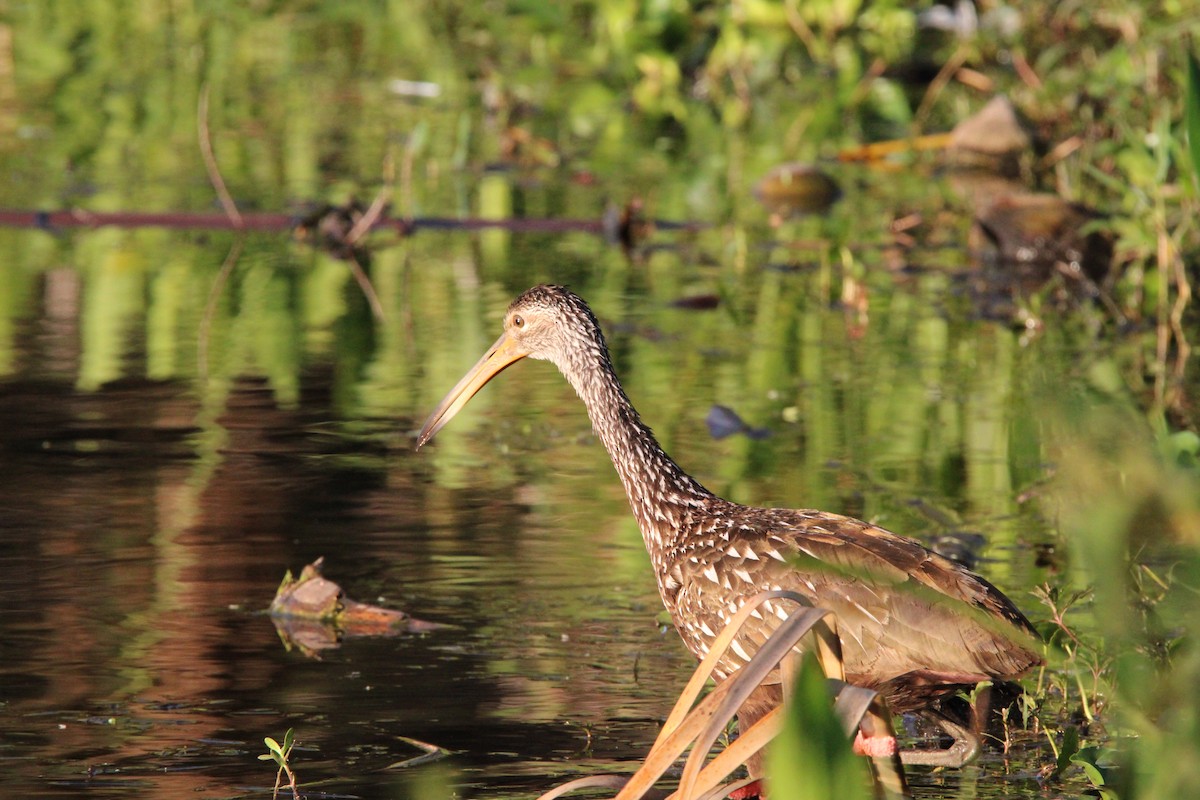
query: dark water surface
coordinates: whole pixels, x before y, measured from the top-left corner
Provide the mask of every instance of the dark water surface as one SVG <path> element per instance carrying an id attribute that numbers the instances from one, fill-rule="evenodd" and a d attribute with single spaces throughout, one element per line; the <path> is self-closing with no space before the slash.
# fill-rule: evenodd
<path id="1" fill-rule="evenodd" d="M 456 786 L 523 786 L 551 770 L 541 762 L 625 758 L 646 745 L 686 663 L 674 638 L 662 635 L 654 621 L 657 600 L 650 580 L 628 583 L 608 565 L 641 559 L 636 539 L 595 530 L 565 534 L 562 519 L 539 509 L 538 489 L 432 492 L 426 466 L 409 451 L 405 420 L 367 438 L 345 436 L 330 404 L 330 373 L 318 368 L 300 379 L 298 404 L 282 410 L 263 379 L 236 379 L 214 421 L 197 425 L 203 411 L 184 382 L 129 379 L 85 394 L 55 376 L 12 376 L 0 389 L 4 481 L 0 485 L 0 568 L 3 572 L 0 746 L 4 783 L 23 796 L 193 796 L 237 796 L 273 780 L 273 771 L 254 759 L 263 738 L 295 726 L 301 743 L 295 759 L 305 785 L 328 779 L 321 791 L 367 797 L 400 795 L 416 771 L 385 768 L 420 753 L 398 737 L 412 737 L 458 752 L 450 761 Z M 429 634 L 349 641 L 317 660 L 286 650 L 264 610 L 284 572 L 324 554 L 328 574 L 357 598 L 400 608 L 447 626 Z M 20 353 L 31 374 L 59 371 L 44 353 Z M 43 319 L 27 322 L 34 347 L 44 340 Z"/>

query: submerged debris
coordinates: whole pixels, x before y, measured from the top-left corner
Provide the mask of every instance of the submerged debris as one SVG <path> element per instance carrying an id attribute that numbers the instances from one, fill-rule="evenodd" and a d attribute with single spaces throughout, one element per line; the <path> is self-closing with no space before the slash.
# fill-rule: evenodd
<path id="1" fill-rule="evenodd" d="M 654 232 L 655 223 L 646 216 L 644 202 L 640 197 L 635 196 L 628 201 L 623 208 L 610 201 L 606 206 L 601 221 L 602 231 L 606 241 L 612 244 L 619 243 L 627 253 L 640 245 Z"/>
<path id="2" fill-rule="evenodd" d="M 684 310 L 701 311 L 713 310 L 719 307 L 721 300 L 720 295 L 713 293 L 698 294 L 683 296 L 671 302 L 671 307 Z"/>
<path id="3" fill-rule="evenodd" d="M 298 579 L 288 570 L 268 611 L 281 637 L 289 648 L 294 645 L 307 655 L 316 657 L 320 650 L 337 648 L 345 637 L 392 636 L 407 632 L 423 632 L 442 627 L 438 624 L 417 619 L 404 612 L 361 603 L 347 597 L 341 587 L 321 574 L 324 558 L 320 557 L 303 569 Z"/>
<path id="4" fill-rule="evenodd" d="M 1102 218 L 1099 212 L 1052 194 L 1016 193 L 1000 197 L 976 216 L 968 241 L 971 250 L 987 264 L 1042 265 L 1047 272 L 1057 265 L 1063 265 L 1069 275 L 1084 276 L 1096 283 L 1102 283 L 1108 273 L 1113 255 L 1113 242 L 1105 233 L 1092 229 L 1091 224 Z"/>
<path id="5" fill-rule="evenodd" d="M 706 417 L 706 423 L 712 437 L 719 440 L 738 433 L 744 434 L 748 438 L 757 440 L 768 438 L 772 432 L 766 428 L 755 428 L 746 423 L 733 409 L 714 403 Z"/>
<path id="6" fill-rule="evenodd" d="M 800 163 L 785 163 L 772 168 L 755 186 L 753 194 L 773 216 L 781 220 L 793 216 L 825 212 L 841 197 L 841 190 L 832 178 L 811 165 Z"/>

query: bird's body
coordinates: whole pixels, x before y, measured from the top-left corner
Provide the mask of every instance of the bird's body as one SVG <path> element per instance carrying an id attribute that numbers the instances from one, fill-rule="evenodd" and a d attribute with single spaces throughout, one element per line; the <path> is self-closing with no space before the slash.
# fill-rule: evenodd
<path id="1" fill-rule="evenodd" d="M 649 552 L 662 599 L 687 647 L 700 659 L 742 602 L 767 589 L 789 589 L 837 615 L 847 681 L 882 691 L 895 711 L 920 710 L 944 695 L 983 681 L 1016 677 L 1042 660 L 1026 643 L 1033 629 L 1008 598 L 981 577 L 911 540 L 862 521 L 822 511 L 749 507 L 720 499 L 683 471 L 661 448 L 632 405 L 615 375 L 599 325 L 584 301 L 564 287 L 538 285 L 517 298 L 506 313 L 505 333 L 434 411 L 418 436 L 418 447 L 430 438 L 496 373 L 525 356 L 553 361 L 583 399 L 597 434 L 612 458 Z M 718 665 L 718 679 L 741 667 L 791 610 L 784 602 L 766 601 Z M 749 701 L 739 720 L 743 727 L 779 701 L 778 688 L 766 687 Z"/>
<path id="2" fill-rule="evenodd" d="M 699 659 L 706 655 L 712 640 L 745 600 L 762 590 L 791 590 L 837 615 L 847 681 L 885 692 L 894 711 L 918 710 L 939 697 L 985 680 L 1020 674 L 1038 660 L 1029 652 L 1012 649 L 1003 627 L 1028 625 L 1017 609 L 989 583 L 917 543 L 861 521 L 819 511 L 753 508 L 716 499 L 703 510 L 701 524 L 683 528 L 689 536 L 656 554 L 656 572 L 661 595 L 687 646 Z M 719 664 L 717 677 L 725 677 L 744 664 L 793 608 L 784 602 L 768 600 Z"/>

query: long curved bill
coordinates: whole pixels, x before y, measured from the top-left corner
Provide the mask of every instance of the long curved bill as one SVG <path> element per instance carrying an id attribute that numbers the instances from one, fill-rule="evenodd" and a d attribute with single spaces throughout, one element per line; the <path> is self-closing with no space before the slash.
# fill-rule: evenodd
<path id="1" fill-rule="evenodd" d="M 448 393 L 429 416 L 418 434 L 416 448 L 420 448 L 436 435 L 467 403 L 485 384 L 511 364 L 527 356 L 529 352 L 517 344 L 506 332 L 501 336 L 474 366 Z"/>

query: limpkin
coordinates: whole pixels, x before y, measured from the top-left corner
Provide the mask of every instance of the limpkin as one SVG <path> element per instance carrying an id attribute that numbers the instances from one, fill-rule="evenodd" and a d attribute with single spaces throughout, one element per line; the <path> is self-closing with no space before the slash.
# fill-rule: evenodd
<path id="1" fill-rule="evenodd" d="M 1030 623 L 1004 594 L 975 573 L 909 539 L 857 519 L 822 511 L 751 507 L 718 498 L 685 472 L 664 452 L 629 400 L 616 375 L 597 319 L 583 299 L 562 286 L 540 285 L 526 291 L 507 308 L 502 335 L 431 413 L 418 435 L 417 448 L 429 441 L 489 380 L 512 363 L 526 357 L 550 361 L 559 368 L 585 404 L 594 429 L 614 463 L 649 552 L 661 597 L 687 647 L 701 659 L 728 619 L 749 598 L 767 589 L 790 589 L 837 616 L 847 681 L 882 692 L 894 712 L 920 711 L 939 723 L 956 740 L 949 748 L 902 751 L 904 762 L 960 766 L 978 751 L 978 738 L 939 710 L 940 700 L 983 682 L 1014 678 L 1041 662 Z M 721 660 L 716 677 L 723 680 L 747 661 L 790 609 L 768 600 Z M 782 701 L 782 689 L 776 682 L 757 688 L 737 715 L 742 731 Z"/>

